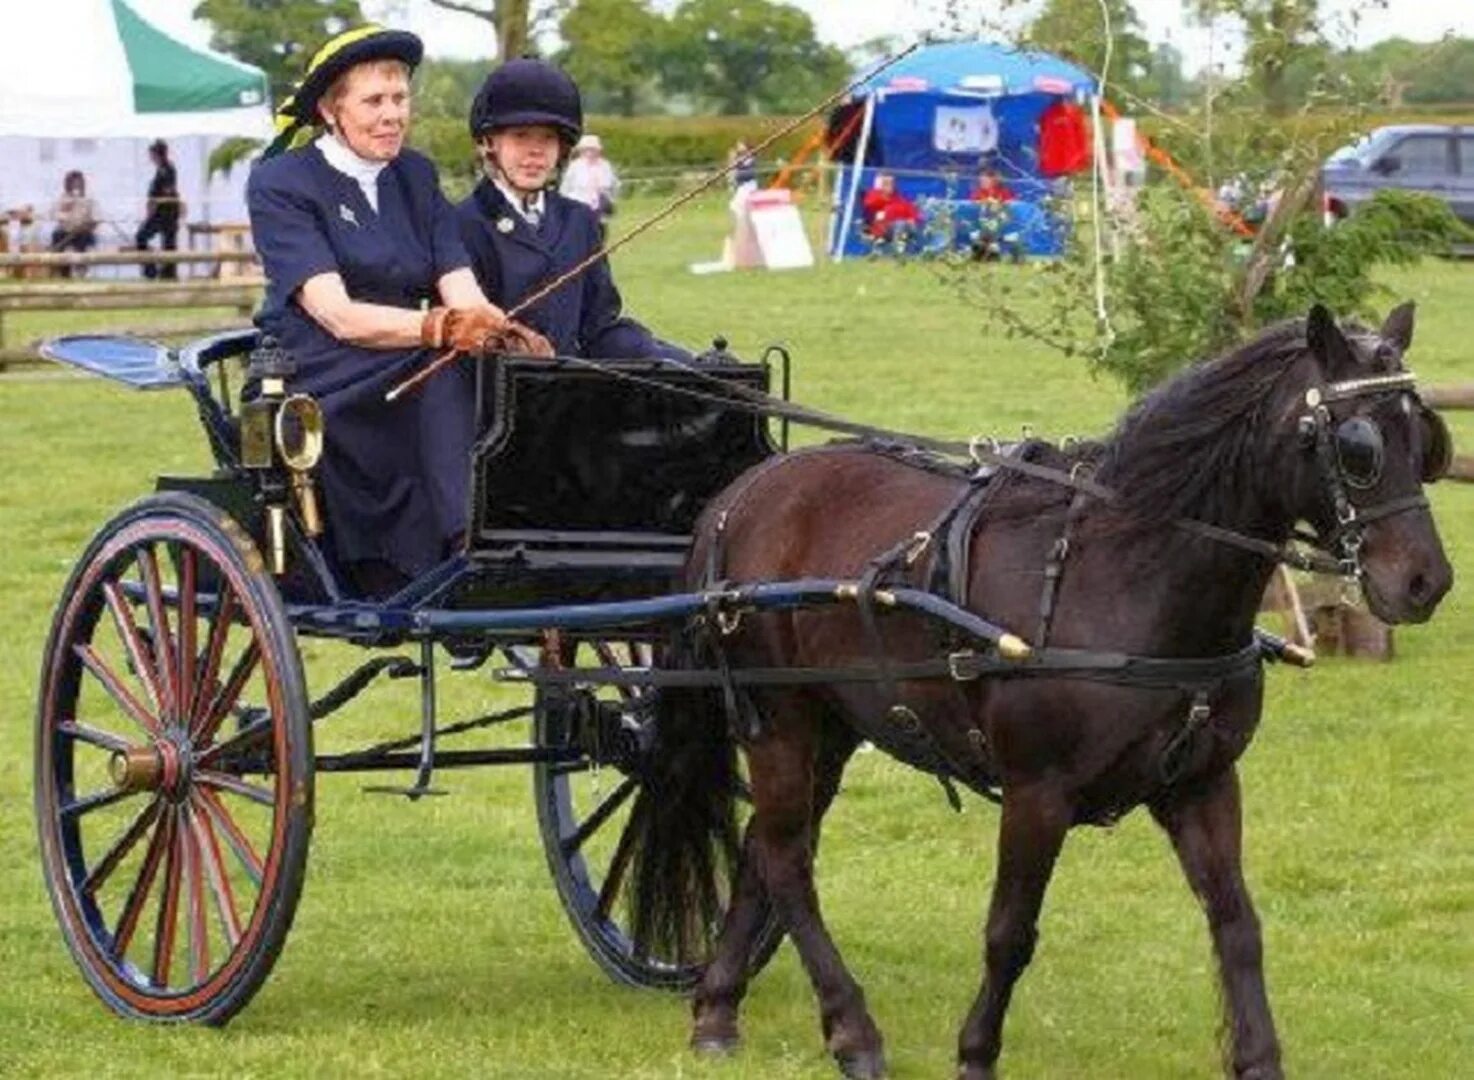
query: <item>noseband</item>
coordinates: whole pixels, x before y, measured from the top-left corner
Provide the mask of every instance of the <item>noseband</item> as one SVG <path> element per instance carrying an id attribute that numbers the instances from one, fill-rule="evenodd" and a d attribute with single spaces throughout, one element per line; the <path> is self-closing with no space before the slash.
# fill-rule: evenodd
<path id="1" fill-rule="evenodd" d="M 1320 476 L 1333 508 L 1335 523 L 1331 530 L 1310 540 L 1336 557 L 1343 577 L 1359 579 L 1362 573 L 1360 558 L 1366 527 L 1374 521 L 1430 506 L 1422 491 L 1367 506 L 1359 506 L 1351 499 L 1351 490 L 1371 490 L 1380 482 L 1383 464 L 1383 443 L 1380 428 L 1364 417 L 1350 417 L 1337 421 L 1332 409 L 1334 403 L 1406 392 L 1416 399 L 1416 380 L 1412 371 L 1343 381 L 1307 389 L 1304 396 L 1306 411 L 1297 422 L 1302 445 L 1314 452 Z M 1447 464 L 1440 458 L 1436 463 L 1424 462 L 1423 480 L 1435 479 Z M 1418 399 L 1422 416 L 1437 432 L 1443 422 Z M 1363 454 L 1372 456 L 1370 463 L 1360 460 Z"/>

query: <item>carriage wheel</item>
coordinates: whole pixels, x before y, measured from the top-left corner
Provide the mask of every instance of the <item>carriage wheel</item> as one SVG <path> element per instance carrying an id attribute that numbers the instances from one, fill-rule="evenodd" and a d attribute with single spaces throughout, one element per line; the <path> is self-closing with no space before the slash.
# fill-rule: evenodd
<path id="1" fill-rule="evenodd" d="M 300 894 L 312 821 L 313 784 L 311 736 L 299 656 L 277 591 L 250 539 L 227 515 L 194 496 L 173 494 L 142 499 L 105 526 L 85 551 L 62 596 L 44 655 L 37 722 L 35 793 L 44 872 L 63 935 L 86 980 L 112 1010 L 130 1018 L 222 1024 L 247 1003 L 266 976 L 284 941 Z"/>
<path id="2" fill-rule="evenodd" d="M 653 702 L 650 688 L 601 688 L 597 691 L 540 689 L 535 702 L 534 741 L 539 747 L 578 747 L 586 752 L 578 761 L 534 765 L 534 789 L 540 834 L 558 895 L 575 929 L 591 956 L 615 981 L 632 986 L 683 991 L 692 988 L 700 978 L 703 964 L 682 963 L 636 952 L 629 936 L 624 902 L 629 870 L 630 810 L 639 791 L 638 756 L 650 745 Z M 647 666 L 651 663 L 651 647 L 642 643 L 598 641 L 586 644 L 584 662 L 610 667 Z M 749 964 L 754 974 L 768 962 L 782 940 L 783 931 L 773 916 L 758 934 Z"/>

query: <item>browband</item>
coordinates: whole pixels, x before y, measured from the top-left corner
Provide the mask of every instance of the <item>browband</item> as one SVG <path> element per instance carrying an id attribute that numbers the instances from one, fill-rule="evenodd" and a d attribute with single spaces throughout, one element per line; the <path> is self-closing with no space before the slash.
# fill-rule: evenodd
<path id="1" fill-rule="evenodd" d="M 1346 380 L 1329 384 L 1322 388 L 1312 388 L 1306 391 L 1306 403 L 1313 407 L 1323 401 L 1332 401 L 1397 389 L 1412 389 L 1417 385 L 1414 372 L 1404 371 L 1399 373 Z"/>

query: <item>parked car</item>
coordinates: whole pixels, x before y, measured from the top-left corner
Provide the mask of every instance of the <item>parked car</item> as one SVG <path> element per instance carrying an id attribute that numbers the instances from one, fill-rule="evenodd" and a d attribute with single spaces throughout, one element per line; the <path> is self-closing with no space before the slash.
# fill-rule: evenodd
<path id="1" fill-rule="evenodd" d="M 1329 212 L 1344 218 L 1381 189 L 1390 188 L 1422 192 L 1444 200 L 1461 220 L 1474 225 L 1474 127 L 1435 125 L 1400 125 L 1377 128 L 1357 144 L 1338 150 L 1323 166 L 1322 175 Z"/>

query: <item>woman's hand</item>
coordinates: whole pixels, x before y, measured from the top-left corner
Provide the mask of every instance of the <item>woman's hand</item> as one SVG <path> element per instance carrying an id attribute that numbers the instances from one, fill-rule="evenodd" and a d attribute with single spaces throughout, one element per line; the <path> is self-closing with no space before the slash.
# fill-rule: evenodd
<path id="1" fill-rule="evenodd" d="M 515 355 L 543 358 L 553 358 L 556 354 L 554 348 L 547 338 L 523 323 L 510 319 L 496 344 L 497 351 Z"/>
<path id="2" fill-rule="evenodd" d="M 427 347 L 481 355 L 493 348 L 497 340 L 510 324 L 502 310 L 489 304 L 460 308 L 433 308 L 425 314 L 421 326 L 421 343 Z"/>

